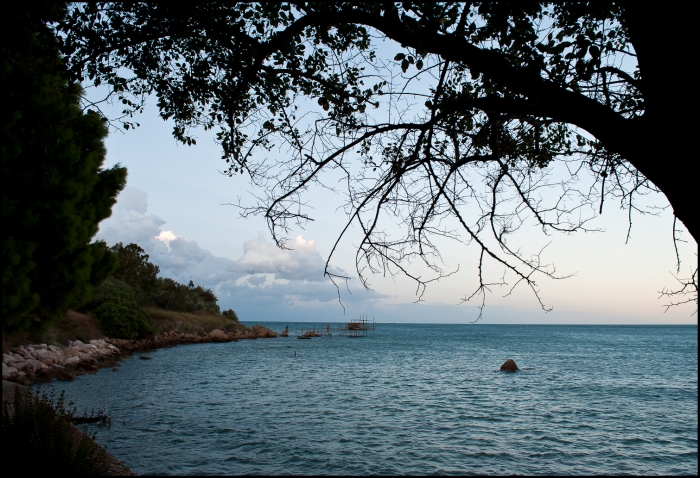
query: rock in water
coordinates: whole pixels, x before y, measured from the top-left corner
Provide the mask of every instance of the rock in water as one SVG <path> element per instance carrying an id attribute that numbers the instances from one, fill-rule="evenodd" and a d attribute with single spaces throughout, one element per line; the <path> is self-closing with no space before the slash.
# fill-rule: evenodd
<path id="1" fill-rule="evenodd" d="M 511 372 L 515 372 L 519 370 L 516 364 L 513 359 L 509 359 L 501 365 L 500 370 L 502 371 Z"/>

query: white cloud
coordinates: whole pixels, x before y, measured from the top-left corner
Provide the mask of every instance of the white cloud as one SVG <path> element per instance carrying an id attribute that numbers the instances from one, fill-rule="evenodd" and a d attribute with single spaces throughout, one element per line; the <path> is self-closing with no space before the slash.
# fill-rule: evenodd
<path id="1" fill-rule="evenodd" d="M 147 193 L 128 186 L 120 195 L 111 217 L 101 223 L 98 237 L 112 245 L 118 242 L 139 244 L 149 255 L 152 263 L 159 265 L 162 277 L 170 277 L 182 283 L 193 280 L 196 284 L 211 288 L 216 292 L 222 309 L 232 307 L 251 320 L 271 320 L 279 314 L 299 320 L 307 319 L 305 305 L 319 313 L 319 309 L 328 309 L 331 314 L 343 314 L 343 309 L 338 303 L 338 290 L 324 275 L 325 262 L 316 248 L 315 242 L 299 236 L 283 250 L 268 242 L 261 231 L 256 238 L 246 241 L 243 246 L 243 255 L 236 260 L 214 256 L 211 252 L 200 247 L 196 242 L 177 235 L 174 231 L 160 229 L 166 222 L 156 216 L 147 214 Z M 339 284 L 343 289 L 343 302 L 347 304 L 358 304 L 365 300 L 375 301 L 383 295 L 361 289 L 349 295 L 344 284 Z M 333 272 L 345 275 L 344 271 L 334 269 Z"/>
<path id="2" fill-rule="evenodd" d="M 164 243 L 170 252 L 171 248 L 170 247 L 170 243 L 178 238 L 172 231 L 161 231 L 156 237 L 155 235 L 155 239 L 160 241 Z"/>
<path id="3" fill-rule="evenodd" d="M 135 188 L 126 187 L 120 194 L 117 202 L 113 208 L 111 217 L 101 222 L 97 237 L 104 240 L 111 245 L 121 241 L 125 244 L 134 243 L 141 245 L 152 242 L 155 236 L 161 234 L 160 227 L 166 222 L 155 215 L 146 215 L 148 205 L 146 192 Z"/>
<path id="4" fill-rule="evenodd" d="M 319 281 L 324 280 L 324 269 L 325 263 L 316 248 L 313 240 L 306 240 L 300 235 L 289 245 L 290 249 L 284 250 L 279 248 L 274 244 L 266 241 L 261 231 L 256 238 L 245 242 L 243 247 L 244 253 L 242 257 L 236 261 L 239 271 L 249 274 L 274 274 L 277 279 Z"/>

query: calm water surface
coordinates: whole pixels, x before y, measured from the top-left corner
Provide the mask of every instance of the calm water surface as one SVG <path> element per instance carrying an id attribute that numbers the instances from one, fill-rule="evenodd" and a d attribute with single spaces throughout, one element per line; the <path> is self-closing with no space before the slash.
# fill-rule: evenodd
<path id="1" fill-rule="evenodd" d="M 98 439 L 115 456 L 139 474 L 685 474 L 698 474 L 698 326 L 586 326 L 426 325 L 398 324 L 378 326 L 374 336 L 358 339 L 334 336 L 307 340 L 281 338 L 222 344 L 196 344 L 150 352 L 152 360 L 126 359 L 117 373 L 107 369 L 69 382 L 53 382 L 41 388 L 64 390 L 80 410 L 107 406 L 115 421 L 110 430 L 96 427 Z M 508 358 L 513 358 L 522 370 L 514 374 L 500 373 L 497 368 Z M 303 329 L 302 324 L 270 324 L 272 329 Z"/>

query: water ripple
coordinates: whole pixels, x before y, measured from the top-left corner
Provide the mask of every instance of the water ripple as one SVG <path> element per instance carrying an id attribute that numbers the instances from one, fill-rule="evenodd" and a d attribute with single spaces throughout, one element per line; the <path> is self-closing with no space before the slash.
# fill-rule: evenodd
<path id="1" fill-rule="evenodd" d="M 698 474 L 698 364 L 697 327 L 483 326 L 403 325 L 380 326 L 374 336 L 352 341 L 341 337 L 296 341 L 292 339 L 260 340 L 226 344 L 201 344 L 151 352 L 152 361 L 126 359 L 116 374 L 105 370 L 69 383 L 56 382 L 42 386 L 65 390 L 79 409 L 107 406 L 115 421 L 111 429 L 98 429 L 98 441 L 133 470 L 142 474 L 273 474 L 412 474 L 435 475 L 490 474 Z M 522 369 L 513 375 L 499 372 L 497 366 L 511 356 Z M 423 339 L 431 334 L 432 347 Z M 634 370 L 620 365 L 636 363 Z"/>

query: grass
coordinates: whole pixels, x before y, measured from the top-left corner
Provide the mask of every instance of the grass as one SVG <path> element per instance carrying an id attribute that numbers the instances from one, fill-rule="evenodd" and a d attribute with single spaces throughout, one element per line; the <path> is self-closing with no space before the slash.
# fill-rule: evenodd
<path id="1" fill-rule="evenodd" d="M 178 333 L 199 334 L 205 334 L 217 329 L 227 332 L 243 331 L 250 330 L 248 327 L 224 316 L 204 313 L 189 313 L 169 311 L 161 309 L 151 308 L 145 308 L 146 313 L 152 318 L 155 326 L 155 334 L 161 334 L 165 332 L 174 331 Z"/>
<path id="2" fill-rule="evenodd" d="M 11 348 L 21 345 L 25 345 L 31 343 L 44 343 L 64 347 L 72 340 L 79 340 L 86 343 L 93 339 L 103 338 L 104 336 L 97 320 L 88 314 L 84 314 L 74 311 L 68 311 L 64 316 L 56 320 L 50 325 L 46 331 L 40 334 L 21 332 L 7 333 L 3 331 L 2 338 L 2 347 L 3 353 L 7 353 Z"/>
<path id="3" fill-rule="evenodd" d="M 43 334 L 35 334 L 24 332 L 2 333 L 2 349 L 4 353 L 17 346 L 32 343 L 43 343 L 65 347 L 72 340 L 79 340 L 86 343 L 93 339 L 105 338 L 100 328 L 99 322 L 89 314 L 84 314 L 74 311 L 68 311 L 64 316 L 56 320 Z M 202 335 L 217 329 L 227 332 L 244 331 L 250 331 L 251 329 L 240 323 L 221 315 L 203 313 L 191 313 L 177 312 L 154 308 L 144 308 L 145 312 L 152 318 L 155 326 L 154 334 L 161 334 L 172 331 L 179 333 L 196 334 Z"/>

